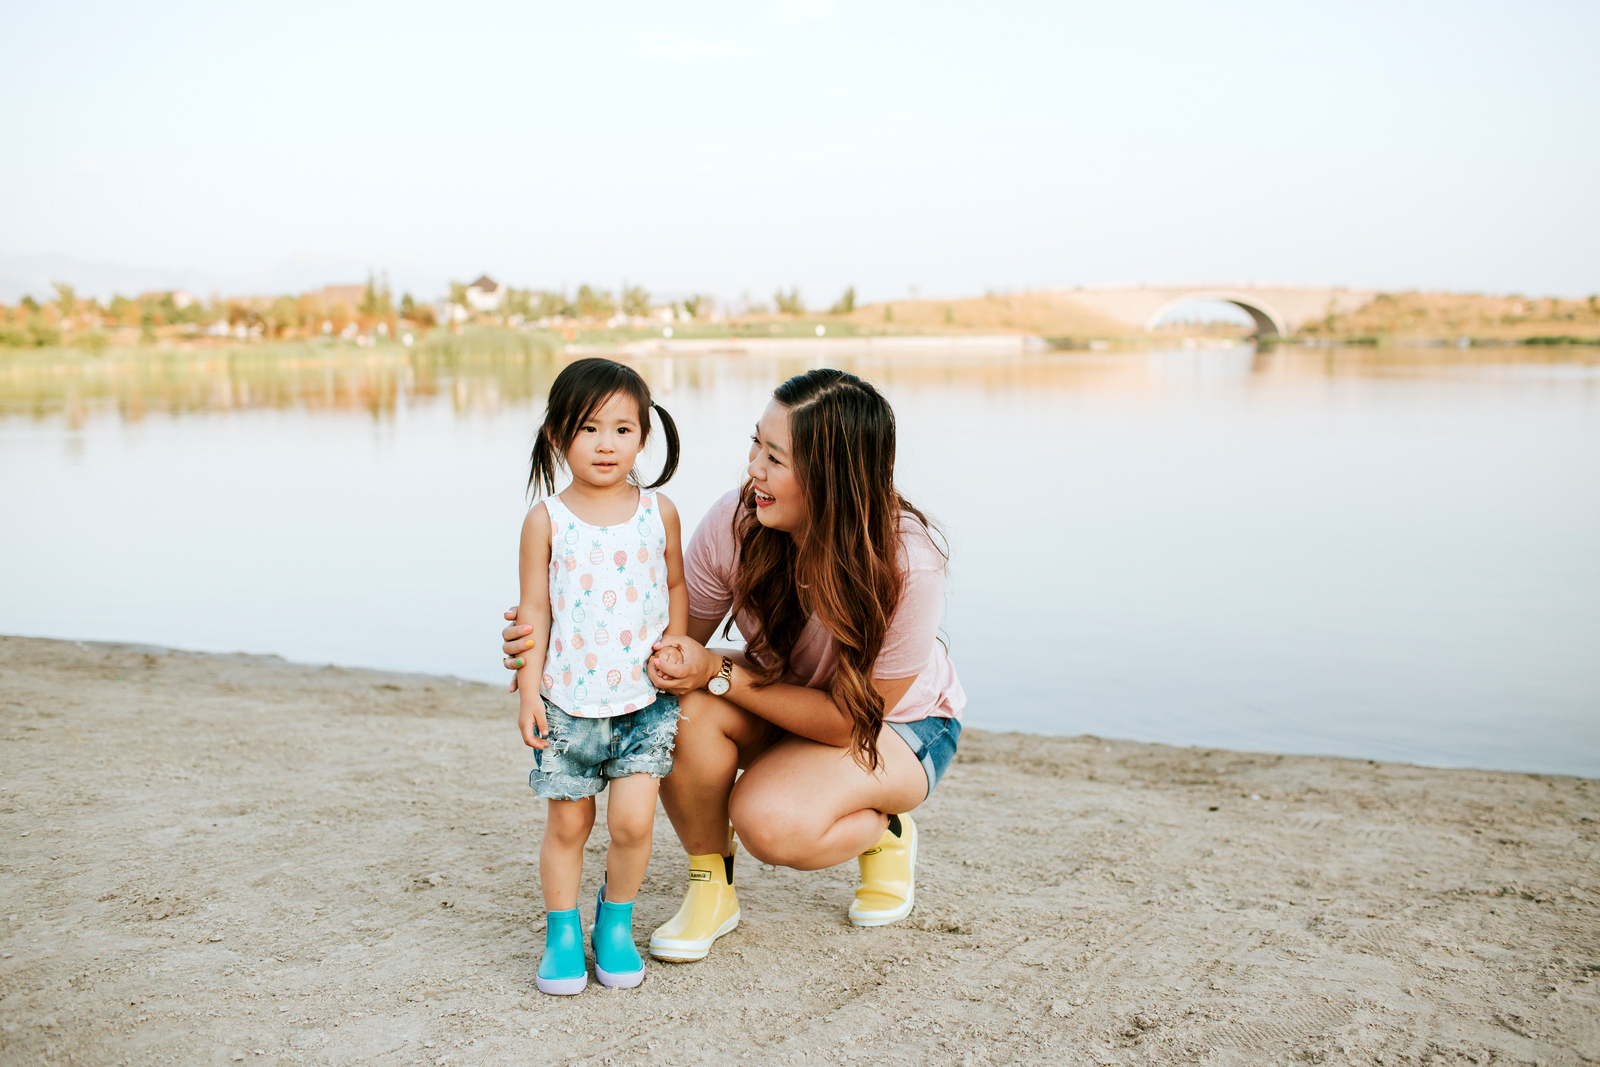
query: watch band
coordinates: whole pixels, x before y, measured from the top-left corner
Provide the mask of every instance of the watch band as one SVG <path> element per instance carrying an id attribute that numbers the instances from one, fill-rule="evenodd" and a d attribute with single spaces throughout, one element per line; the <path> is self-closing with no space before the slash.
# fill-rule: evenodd
<path id="1" fill-rule="evenodd" d="M 731 677 L 733 665 L 731 658 L 724 656 L 719 671 L 707 685 L 708 690 L 717 695 L 721 695 L 727 692 L 731 687 Z"/>

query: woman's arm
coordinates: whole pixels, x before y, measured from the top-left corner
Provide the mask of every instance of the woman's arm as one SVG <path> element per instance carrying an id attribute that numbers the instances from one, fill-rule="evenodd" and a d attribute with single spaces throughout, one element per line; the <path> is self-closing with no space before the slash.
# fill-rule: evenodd
<path id="1" fill-rule="evenodd" d="M 687 633 L 690 638 L 703 646 L 714 637 L 722 624 L 722 620 L 711 620 L 695 618 L 691 616 L 688 620 Z"/>
<path id="2" fill-rule="evenodd" d="M 517 621 L 519 608 L 515 606 L 504 612 L 503 617 L 510 624 L 502 630 L 502 649 L 504 666 L 515 671 L 518 667 L 517 660 L 523 652 L 531 647 L 534 627 Z M 689 616 L 686 627 L 687 635 L 696 642 L 703 645 L 714 637 L 723 620 L 701 619 Z M 516 691 L 517 685 L 514 676 L 510 691 Z"/>
<path id="3" fill-rule="evenodd" d="M 724 698 L 789 732 L 825 744 L 846 748 L 851 742 L 852 722 L 825 691 L 784 683 L 758 687 L 752 675 L 735 658 L 730 688 Z M 722 655 L 708 650 L 691 636 L 688 640 L 671 634 L 657 644 L 677 644 L 683 656 L 682 664 L 666 665 L 653 661 L 650 666 L 651 680 L 658 688 L 680 695 L 705 687 L 721 668 Z M 874 686 L 884 701 L 885 713 L 895 707 L 914 681 L 916 675 L 898 679 L 874 679 Z M 705 620 L 691 620 L 691 629 L 696 623 L 705 624 Z M 714 631 L 716 622 L 708 625 Z"/>
<path id="4" fill-rule="evenodd" d="M 763 687 L 755 685 L 750 673 L 735 660 L 729 689 L 726 699 L 793 734 L 836 747 L 849 747 L 852 737 L 852 722 L 836 704 L 827 692 L 803 686 L 779 683 Z M 885 714 L 893 709 L 916 679 L 912 677 L 890 680 L 873 680 L 874 687 L 883 699 Z M 721 665 L 721 657 L 716 657 L 714 675 Z"/>

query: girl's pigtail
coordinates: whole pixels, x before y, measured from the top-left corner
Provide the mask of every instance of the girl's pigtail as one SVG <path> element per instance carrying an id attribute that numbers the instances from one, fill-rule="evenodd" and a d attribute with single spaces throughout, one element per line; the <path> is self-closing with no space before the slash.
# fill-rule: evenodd
<path id="1" fill-rule="evenodd" d="M 556 462 L 555 451 L 550 442 L 548 430 L 548 421 L 539 429 L 530 459 L 530 472 L 527 489 L 535 496 L 543 496 L 555 492 Z"/>
<path id="2" fill-rule="evenodd" d="M 644 488 L 648 490 L 653 490 L 667 483 L 673 476 L 679 464 L 680 450 L 678 431 L 670 414 L 658 404 L 652 403 L 652 407 L 659 416 L 666 443 L 666 457 L 663 469 L 659 477 Z"/>

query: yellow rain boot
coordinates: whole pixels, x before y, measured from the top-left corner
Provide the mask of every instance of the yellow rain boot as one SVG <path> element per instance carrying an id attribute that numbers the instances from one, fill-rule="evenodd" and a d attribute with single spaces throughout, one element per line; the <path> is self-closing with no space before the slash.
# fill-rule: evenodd
<path id="1" fill-rule="evenodd" d="M 914 870 L 917 846 L 917 829 L 909 815 L 889 815 L 889 825 L 876 845 L 858 857 L 861 881 L 849 912 L 849 920 L 856 926 L 874 926 L 892 923 L 907 916 L 914 907 Z"/>
<path id="2" fill-rule="evenodd" d="M 705 958 L 716 939 L 736 928 L 740 918 L 740 910 L 733 882 L 733 855 L 709 854 L 689 857 L 689 887 L 681 907 L 673 919 L 656 930 L 650 939 L 649 952 L 657 959 L 672 962 L 696 961 Z M 735 852 L 731 826 L 728 833 L 730 853 Z"/>

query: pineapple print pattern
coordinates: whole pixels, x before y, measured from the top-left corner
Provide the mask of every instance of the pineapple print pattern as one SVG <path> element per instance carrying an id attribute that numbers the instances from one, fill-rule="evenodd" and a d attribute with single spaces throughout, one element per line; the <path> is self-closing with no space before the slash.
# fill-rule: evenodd
<path id="1" fill-rule="evenodd" d="M 664 577 L 665 531 L 652 493 L 641 493 L 634 517 L 610 527 L 593 527 L 575 516 L 557 497 L 547 497 L 553 541 L 549 579 L 552 614 L 552 634 L 542 679 L 544 696 L 575 717 L 607 717 L 631 712 L 654 702 L 657 694 L 641 666 L 651 643 L 668 624 L 668 589 L 657 580 Z"/>

